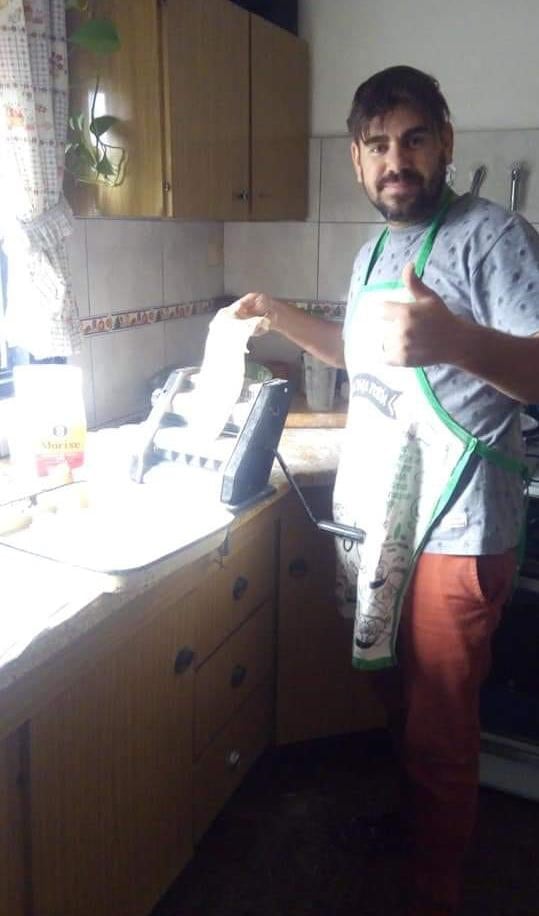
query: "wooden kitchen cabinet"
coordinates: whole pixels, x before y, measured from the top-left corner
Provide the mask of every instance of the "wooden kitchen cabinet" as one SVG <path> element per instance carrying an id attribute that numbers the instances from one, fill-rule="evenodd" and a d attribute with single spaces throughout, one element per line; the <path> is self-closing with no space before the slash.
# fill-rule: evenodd
<path id="1" fill-rule="evenodd" d="M 251 219 L 258 220 L 305 219 L 307 211 L 307 187 L 309 79 L 308 49 L 306 43 L 284 30 L 276 27 L 258 16 L 251 16 L 251 156 L 252 182 Z"/>
<path id="2" fill-rule="evenodd" d="M 24 768 L 24 730 L 20 729 L 0 742 L 0 916 L 27 916 L 27 890 L 28 886 L 27 855 L 24 838 L 24 821 L 27 809 L 23 792 Z"/>
<path id="3" fill-rule="evenodd" d="M 90 666 L 79 649 L 80 674 L 72 660 L 68 664 L 73 673 L 66 686 L 32 715 L 29 724 L 29 835 L 32 869 L 31 916 L 146 916 L 181 871 L 206 829 L 273 735 L 276 565 L 276 509 L 261 513 L 231 533 L 223 549 L 202 557 L 194 567 L 175 573 L 128 603 L 119 614 L 124 626 L 114 633 L 114 646 L 103 652 L 103 638 L 93 644 L 95 660 Z"/>
<path id="4" fill-rule="evenodd" d="M 166 215 L 197 219 L 247 219 L 249 214 L 250 170 L 249 139 L 249 13 L 227 0 L 168 0 L 163 7 L 164 108 L 167 143 L 166 178 L 169 187 L 165 199 Z"/>
<path id="5" fill-rule="evenodd" d="M 306 515 L 296 496 L 292 492 L 284 499 L 280 539 L 280 561 L 276 730 L 277 743 L 281 744 L 373 728 L 384 724 L 383 711 L 372 691 L 366 674 L 352 668 L 352 621 L 344 619 L 338 612 L 334 593 L 335 573 L 335 551 L 332 537 L 318 530 Z M 329 488 L 312 488 L 305 490 L 307 500 L 318 518 L 331 518 L 331 500 Z"/>
<path id="6" fill-rule="evenodd" d="M 128 158 L 126 180 L 113 189 L 77 183 L 66 173 L 64 190 L 77 216 L 164 216 L 164 143 L 160 53 L 160 22 L 156 0 L 139 0 L 135 3 L 127 3 L 123 0 L 97 0 L 92 6 L 96 18 L 108 18 L 115 23 L 121 39 L 121 49 L 114 53 L 99 56 L 71 45 L 69 51 L 70 112 L 83 112 L 88 122 L 97 75 L 100 81 L 95 115 L 111 115 L 120 119 L 119 125 L 103 136 L 107 142 L 125 148 Z M 68 36 L 83 20 L 72 11 L 68 16 Z"/>
<path id="7" fill-rule="evenodd" d="M 274 627 L 275 620 L 274 601 L 270 598 L 197 671 L 195 692 L 194 754 L 197 758 L 243 704 L 252 690 L 265 680 L 271 678 L 274 668 Z"/>
<path id="8" fill-rule="evenodd" d="M 274 691 L 273 678 L 268 678 L 254 689 L 238 712 L 208 746 L 194 767 L 194 824 L 195 840 L 200 840 L 226 801 L 243 780 L 251 766 L 269 744 L 273 737 Z"/>
<path id="9" fill-rule="evenodd" d="M 192 594 L 193 616 L 197 622 L 195 676 L 193 787 L 194 839 L 198 842 L 233 791 L 237 788 L 252 764 L 273 739 L 274 721 L 277 530 L 275 506 L 234 533 L 220 568 L 214 570 Z"/>
<path id="10" fill-rule="evenodd" d="M 383 715 L 371 692 L 367 678 L 351 668 L 351 624 L 338 615 L 333 596 L 334 558 L 332 537 L 316 530 L 293 493 L 245 511 L 222 545 L 130 599 L 13 686 L 14 709 L 1 704 L 0 775 L 0 916 L 147 916 L 192 855 L 193 849 L 260 754 L 273 742 L 285 743 L 382 725 Z M 330 489 L 314 487 L 305 492 L 317 515 L 329 516 Z"/>
<path id="11" fill-rule="evenodd" d="M 194 668 L 190 662 L 193 636 L 192 623 L 183 603 L 159 608 L 153 619 L 111 654 L 103 658 L 30 721 L 30 773 L 33 910 L 37 916 L 146 916 L 192 854 L 191 771 Z"/>
<path id="12" fill-rule="evenodd" d="M 65 188 L 78 215 L 143 216 L 225 220 L 270 219 L 304 219 L 307 211 L 308 99 L 308 50 L 304 41 L 224 0 L 139 0 L 133 9 L 121 0 L 96 0 L 96 14 L 109 16 L 117 25 L 122 43 L 119 51 L 100 60 L 100 90 L 107 112 L 122 119 L 110 141 L 126 147 L 128 158 L 125 183 L 111 190 L 75 186 L 68 178 Z M 79 50 L 71 50 L 70 62 L 73 110 L 87 110 L 96 70 L 95 58 Z"/>

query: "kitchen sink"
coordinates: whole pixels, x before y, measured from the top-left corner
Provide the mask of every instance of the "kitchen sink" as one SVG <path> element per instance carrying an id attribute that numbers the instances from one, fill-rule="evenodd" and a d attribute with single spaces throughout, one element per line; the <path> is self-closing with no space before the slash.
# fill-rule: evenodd
<path id="1" fill-rule="evenodd" d="M 193 559 L 193 547 L 198 544 L 198 552 L 213 549 L 224 541 L 227 529 L 233 517 L 211 492 L 205 495 L 202 488 L 166 485 L 138 484 L 126 479 L 115 479 L 108 482 L 87 480 L 68 484 L 0 507 L 0 544 L 39 556 L 102 573 L 127 573 L 147 567 L 176 553 L 179 565 Z"/>

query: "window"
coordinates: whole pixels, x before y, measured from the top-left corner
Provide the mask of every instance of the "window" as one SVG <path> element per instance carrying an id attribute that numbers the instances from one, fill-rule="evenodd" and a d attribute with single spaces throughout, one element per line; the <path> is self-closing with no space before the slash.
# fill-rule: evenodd
<path id="1" fill-rule="evenodd" d="M 5 317 L 7 298 L 7 260 L 0 241 L 0 398 L 5 397 L 12 394 L 12 384 L 11 371 L 13 363 L 13 349 L 8 346 L 5 330 Z"/>

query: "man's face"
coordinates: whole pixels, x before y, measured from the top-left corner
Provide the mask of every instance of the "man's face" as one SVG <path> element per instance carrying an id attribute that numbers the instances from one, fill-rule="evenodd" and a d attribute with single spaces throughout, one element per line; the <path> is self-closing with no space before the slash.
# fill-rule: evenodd
<path id="1" fill-rule="evenodd" d="M 351 149 L 353 163 L 358 179 L 364 186 L 368 198 L 391 225 L 403 226 L 423 221 L 435 212 L 444 185 L 447 165 L 451 162 L 453 143 L 452 125 L 446 124 L 439 132 L 423 114 L 413 108 L 401 105 L 381 117 L 374 117 L 368 126 L 365 138 L 353 143 Z"/>

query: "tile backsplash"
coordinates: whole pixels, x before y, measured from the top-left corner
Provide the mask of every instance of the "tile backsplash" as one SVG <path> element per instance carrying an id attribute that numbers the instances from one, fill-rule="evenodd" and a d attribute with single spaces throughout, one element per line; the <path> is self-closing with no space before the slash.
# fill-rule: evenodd
<path id="1" fill-rule="evenodd" d="M 148 413 L 151 376 L 165 366 L 198 364 L 202 355 L 208 323 L 221 296 L 235 297 L 256 289 L 296 302 L 304 308 L 319 308 L 332 317 L 342 317 L 353 262 L 360 245 L 380 232 L 382 221 L 356 182 L 350 159 L 350 138 L 341 136 L 310 139 L 309 211 L 305 222 L 194 223 L 166 220 L 77 220 L 69 245 L 74 284 L 84 331 L 82 352 L 74 360 L 84 367 L 86 408 L 90 427 Z M 507 206 L 509 202 L 511 169 L 517 162 L 523 169 L 519 209 L 531 223 L 539 223 L 539 130 L 457 131 L 455 141 L 456 191 L 468 191 L 476 167 L 486 165 L 486 176 L 480 194 Z M 250 342 L 254 358 L 300 361 L 300 349 L 272 334 Z"/>
<path id="2" fill-rule="evenodd" d="M 134 220 L 90 219 L 76 221 L 75 230 L 69 241 L 69 255 L 83 332 L 82 351 L 72 360 L 83 367 L 85 400 L 88 425 L 93 427 L 147 414 L 150 406 L 151 377 L 165 366 L 200 363 L 208 324 L 218 299 L 223 295 L 223 225 L 219 223 L 183 223 L 165 220 Z"/>

